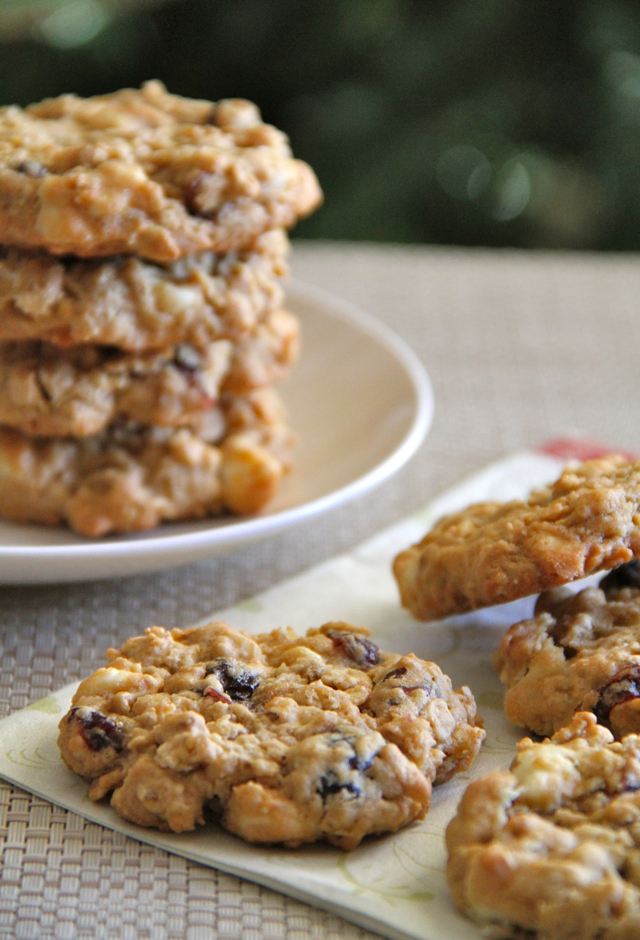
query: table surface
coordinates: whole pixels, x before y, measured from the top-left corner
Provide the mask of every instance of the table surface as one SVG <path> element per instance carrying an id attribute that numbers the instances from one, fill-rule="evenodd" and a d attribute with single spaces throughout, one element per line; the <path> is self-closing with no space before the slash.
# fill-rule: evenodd
<path id="1" fill-rule="evenodd" d="M 437 493 L 496 457 L 555 437 L 582 434 L 627 450 L 638 450 L 640 417 L 634 410 L 640 343 L 640 264 L 635 256 L 296 242 L 292 262 L 294 276 L 356 303 L 386 323 L 408 342 L 426 364 L 434 386 L 436 409 L 431 433 L 407 467 L 373 493 L 268 541 L 230 556 L 153 575 L 103 582 L 35 587 L 0 587 L 0 715 L 5 715 L 90 672 L 103 663 L 104 651 L 152 623 L 184 626 L 343 551 L 421 506 Z M 250 883 L 217 872 L 117 835 L 0 782 L 0 938 L 28 940 L 184 940 L 286 940 L 372 938 L 371 934 L 330 915 Z"/>

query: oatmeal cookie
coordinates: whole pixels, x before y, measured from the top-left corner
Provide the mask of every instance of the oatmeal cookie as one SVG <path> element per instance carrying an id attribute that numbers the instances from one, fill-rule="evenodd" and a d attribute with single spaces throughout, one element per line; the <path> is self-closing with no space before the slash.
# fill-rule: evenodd
<path id="1" fill-rule="evenodd" d="M 143 424 L 174 427 L 193 425 L 215 405 L 223 393 L 243 394 L 283 379 L 298 355 L 299 325 L 294 314 L 277 310 L 269 313 L 264 323 L 242 342 L 235 344 L 228 340 L 215 341 L 202 350 L 184 343 L 157 352 L 132 354 L 111 347 L 86 345 L 62 349 L 40 341 L 0 344 L 0 423 L 33 435 L 82 437 L 98 433 L 121 417 Z"/>
<path id="2" fill-rule="evenodd" d="M 248 101 L 228 100 L 215 103 L 170 95 L 161 83 L 152 80 L 139 89 L 128 89 L 84 100 L 70 93 L 23 108 L 12 105 L 0 109 L 0 218 L 3 244 L 24 248 L 43 248 L 52 253 L 91 257 L 133 254 L 163 263 L 200 250 L 225 251 L 249 246 L 265 230 L 288 227 L 317 207 L 322 195 L 313 171 L 303 162 L 293 159 L 285 134 L 262 122 L 258 109 Z"/>
<path id="3" fill-rule="evenodd" d="M 87 344 L 112 345 L 133 352 L 159 350 L 184 341 L 201 349 L 222 338 L 237 342 L 251 334 L 269 312 L 283 307 L 283 280 L 287 274 L 288 239 L 283 231 L 272 230 L 259 237 L 249 250 L 223 253 L 202 252 L 162 266 L 132 256 L 95 260 L 79 260 L 73 257 L 57 258 L 43 252 L 30 252 L 0 247 L 0 340 L 43 340 L 62 346 Z"/>
<path id="4" fill-rule="evenodd" d="M 600 588 L 591 587 L 572 595 L 562 588 L 540 595 L 533 618 L 513 625 L 506 633 L 494 658 L 494 664 L 505 687 L 505 714 L 509 720 L 541 735 L 548 735 L 569 723 L 576 711 L 593 711 L 601 723 L 609 727 L 618 739 L 631 732 L 640 733 L 640 590 L 638 584 L 638 563 L 634 561 L 615 570 L 601 581 Z"/>
<path id="5" fill-rule="evenodd" d="M 364 629 L 340 622 L 327 624 L 298 638 L 290 628 L 252 637 L 219 621 L 197 628 L 168 630 L 155 626 L 108 653 L 109 664 L 79 685 L 69 713 L 60 722 L 59 748 L 68 767 L 91 780 L 89 796 L 96 801 L 111 793 L 111 804 L 121 816 L 140 825 L 185 832 L 211 818 L 246 841 L 290 845 L 325 840 L 344 849 L 354 849 L 366 835 L 395 830 L 427 813 L 432 786 L 469 767 L 485 735 L 477 720 L 474 700 L 467 687 L 456 691 L 437 665 L 409 656 L 381 652 Z"/>
<path id="6" fill-rule="evenodd" d="M 0 427 L 0 514 L 14 522 L 38 522 L 54 525 L 65 523 L 82 535 L 94 537 L 149 529 L 164 521 L 192 519 L 229 512 L 245 515 L 257 512 L 272 499 L 291 464 L 292 435 L 270 388 L 241 399 L 222 400 L 218 415 L 223 434 L 214 444 L 194 432 L 198 429 L 147 427 L 129 424 L 112 426 L 108 431 L 82 439 L 64 438 L 31 438 L 11 429 Z"/>
<path id="7" fill-rule="evenodd" d="M 262 387 L 278 383 L 287 377 L 291 368 L 298 360 L 300 349 L 300 322 L 296 315 L 286 309 L 278 309 L 268 312 L 262 320 L 249 332 L 232 344 L 232 353 L 227 374 L 222 385 L 223 391 L 238 394 Z"/>
<path id="8" fill-rule="evenodd" d="M 619 566 L 640 554 L 640 462 L 628 463 L 620 457 L 613 456 L 566 469 L 556 482 L 533 493 L 526 502 L 516 500 L 506 503 L 481 503 L 441 519 L 420 542 L 399 554 L 393 563 L 403 605 L 418 619 L 429 620 L 513 600 L 550 589 L 603 570 Z"/>
<path id="9" fill-rule="evenodd" d="M 212 408 L 219 397 L 221 385 L 229 372 L 233 344 L 223 340 L 213 343 L 204 353 L 186 344 L 179 344 L 165 351 L 145 354 L 126 354 L 113 347 L 81 346 L 63 350 L 45 343 L 35 342 L 0 344 L 0 424 L 8 425 L 31 435 L 84 437 L 102 431 L 117 418 L 123 416 L 140 423 L 174 427 L 191 425 L 203 412 Z"/>
<path id="10" fill-rule="evenodd" d="M 609 730 L 597 724 L 593 713 L 578 713 L 569 726 L 539 744 L 523 739 L 510 772 L 494 772 L 471 782 L 446 833 L 448 853 L 447 880 L 456 905 L 469 916 L 496 929 L 496 935 L 547 940 L 631 940 L 640 936 L 640 736 L 633 734 L 615 743 Z"/>

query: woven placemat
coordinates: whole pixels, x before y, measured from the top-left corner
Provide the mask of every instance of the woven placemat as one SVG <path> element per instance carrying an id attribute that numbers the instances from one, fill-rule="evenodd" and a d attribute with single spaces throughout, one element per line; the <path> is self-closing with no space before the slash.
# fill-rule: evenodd
<path id="1" fill-rule="evenodd" d="M 409 465 L 376 492 L 271 541 L 227 557 L 155 575 L 66 586 L 0 588 L 0 714 L 7 714 L 90 672 L 103 661 L 104 650 L 152 623 L 187 625 L 352 546 L 415 509 L 459 479 L 502 454 L 575 431 L 636 451 L 640 438 L 635 397 L 640 327 L 640 268 L 635 257 L 313 244 L 297 244 L 294 254 L 295 275 L 360 305 L 395 329 L 425 361 L 435 389 L 436 417 L 427 441 Z M 178 940 L 260 940 L 271 937 L 286 940 L 369 938 L 373 935 L 298 902 L 118 836 L 2 784 L 0 796 L 0 940 L 95 940 Z"/>

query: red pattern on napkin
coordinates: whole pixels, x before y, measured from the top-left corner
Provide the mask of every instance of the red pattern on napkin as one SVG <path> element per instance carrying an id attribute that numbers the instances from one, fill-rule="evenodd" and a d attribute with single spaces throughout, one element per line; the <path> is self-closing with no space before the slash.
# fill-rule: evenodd
<path id="1" fill-rule="evenodd" d="M 606 445 L 588 438 L 574 438 L 568 437 L 555 439 L 544 443 L 536 448 L 537 451 L 553 457 L 564 459 L 576 459 L 582 461 L 598 458 L 613 454 L 622 455 L 626 460 L 634 461 L 639 459 L 639 455 L 622 449 Z"/>

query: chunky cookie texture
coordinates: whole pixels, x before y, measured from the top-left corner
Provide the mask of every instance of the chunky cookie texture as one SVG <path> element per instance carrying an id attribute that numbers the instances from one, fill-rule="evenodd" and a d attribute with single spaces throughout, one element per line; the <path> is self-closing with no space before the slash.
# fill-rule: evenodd
<path id="1" fill-rule="evenodd" d="M 66 523 L 79 534 L 92 537 L 147 530 L 164 521 L 195 519 L 231 512 L 243 515 L 259 512 L 273 497 L 290 466 L 293 437 L 278 397 L 270 388 L 243 397 L 223 399 L 219 408 L 207 412 L 206 420 L 194 428 L 159 428 L 128 423 L 112 425 L 107 431 L 84 438 L 31 438 L 14 430 L 0 427 L 0 514 L 15 522 Z"/>
<path id="2" fill-rule="evenodd" d="M 0 343 L 0 423 L 31 435 L 84 437 L 102 431 L 119 418 L 162 427 L 192 425 L 213 408 L 224 393 L 242 394 L 282 380 L 298 356 L 299 345 L 299 323 L 294 315 L 283 310 L 271 312 L 254 332 L 239 344 L 219 339 L 202 350 L 184 342 L 162 351 L 136 354 L 125 353 L 115 347 L 85 345 L 64 349 L 42 342 Z"/>
<path id="3" fill-rule="evenodd" d="M 609 730 L 597 724 L 594 714 L 578 713 L 569 726 L 539 744 L 524 738 L 510 772 L 495 772 L 471 782 L 446 833 L 448 853 L 447 878 L 455 903 L 462 911 L 482 923 L 494 926 L 496 935 L 551 940 L 629 940 L 640 937 L 640 738 L 634 733 L 615 743 Z"/>
<path id="4" fill-rule="evenodd" d="M 403 605 L 418 619 L 429 620 L 506 602 L 557 587 L 601 570 L 617 567 L 640 554 L 640 462 L 630 463 L 614 456 L 566 469 L 555 483 L 533 493 L 526 502 L 482 503 L 441 519 L 420 542 L 399 554 L 393 563 Z"/>
<path id="5" fill-rule="evenodd" d="M 379 651 L 366 630 L 343 623 L 329 623 L 298 638 L 290 629 L 250 637 L 218 621 L 199 628 L 166 630 L 155 626 L 108 653 L 109 663 L 80 685 L 68 714 L 60 722 L 59 747 L 68 767 L 91 780 L 89 796 L 96 801 L 111 793 L 111 803 L 121 816 L 140 825 L 185 832 L 210 819 L 249 842 L 297 845 L 322 839 L 344 849 L 354 849 L 366 835 L 392 831 L 426 815 L 433 786 L 470 767 L 484 736 L 470 691 L 465 687 L 456 691 L 437 665 L 417 658 Z"/>
<path id="6" fill-rule="evenodd" d="M 102 431 L 120 416 L 140 423 L 174 427 L 190 425 L 215 405 L 231 365 L 232 347 L 228 341 L 219 341 L 202 352 L 186 344 L 180 344 L 161 353 L 126 354 L 113 347 L 83 346 L 62 350 L 44 343 L 16 343 L 0 344 L 0 422 L 31 435 L 84 437 Z"/>
<path id="7" fill-rule="evenodd" d="M 569 723 L 576 711 L 590 710 L 619 738 L 631 732 L 640 733 L 640 590 L 638 586 L 638 563 L 634 561 L 613 571 L 602 580 L 600 588 L 592 587 L 573 595 L 563 588 L 540 595 L 534 617 L 516 624 L 507 631 L 494 658 L 494 664 L 505 687 L 505 714 L 508 719 L 541 735 L 550 734 Z"/>
<path id="8" fill-rule="evenodd" d="M 62 346 L 89 344 L 112 345 L 131 352 L 158 350 L 183 342 L 202 348 L 221 339 L 237 342 L 252 336 L 270 311 L 283 308 L 283 280 L 287 274 L 288 239 L 282 230 L 273 230 L 262 234 L 248 250 L 222 253 L 200 252 L 163 266 L 135 257 L 79 260 L 71 256 L 57 258 L 43 252 L 30 252 L 0 247 L 0 340 L 42 340 Z"/>
<path id="9" fill-rule="evenodd" d="M 24 248 L 43 248 L 51 253 L 91 257 L 132 254 L 164 263 L 198 251 L 226 251 L 247 247 L 266 230 L 289 227 L 320 204 L 321 192 L 313 171 L 303 162 L 293 158 L 285 135 L 262 122 L 258 109 L 248 101 L 228 100 L 215 103 L 172 96 L 157 80 L 142 86 L 84 100 L 69 93 L 22 109 L 13 105 L 0 109 L 0 215 L 3 244 Z"/>

